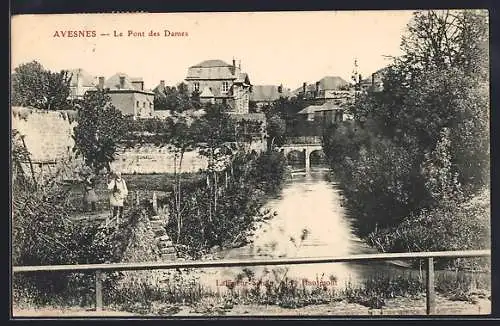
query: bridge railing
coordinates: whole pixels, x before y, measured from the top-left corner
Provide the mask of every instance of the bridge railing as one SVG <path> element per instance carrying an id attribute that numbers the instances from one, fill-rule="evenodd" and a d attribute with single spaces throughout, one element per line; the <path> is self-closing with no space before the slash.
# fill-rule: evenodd
<path id="1" fill-rule="evenodd" d="M 294 265 L 315 264 L 349 262 L 382 261 L 408 259 L 426 259 L 426 313 L 430 315 L 435 313 L 436 300 L 434 280 L 434 258 L 452 258 L 491 257 L 491 250 L 470 250 L 468 251 L 413 252 L 409 253 L 388 253 L 355 255 L 335 257 L 293 258 L 288 258 L 257 260 L 226 260 L 204 261 L 160 262 L 121 263 L 101 264 L 61 265 L 31 266 L 13 266 L 12 273 L 47 272 L 72 272 L 95 271 L 95 303 L 96 311 L 103 310 L 102 287 L 102 273 L 116 271 L 133 271 L 156 270 L 165 270 L 183 268 L 200 268 L 235 267 L 266 266 Z"/>
<path id="2" fill-rule="evenodd" d="M 285 143 L 288 144 L 321 144 L 322 142 L 322 138 L 318 136 L 298 136 L 294 137 L 287 137 Z"/>

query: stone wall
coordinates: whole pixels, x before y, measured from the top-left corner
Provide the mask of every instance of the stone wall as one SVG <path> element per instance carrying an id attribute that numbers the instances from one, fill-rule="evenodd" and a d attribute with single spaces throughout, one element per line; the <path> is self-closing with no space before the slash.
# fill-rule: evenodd
<path id="1" fill-rule="evenodd" d="M 42 162 L 53 161 L 71 157 L 72 153 L 71 151 L 74 146 L 74 140 L 72 139 L 73 129 L 76 125 L 76 112 L 72 111 L 52 111 L 40 110 L 23 107 L 12 107 L 11 115 L 12 119 L 12 129 L 16 129 L 24 139 L 27 148 L 31 154 L 31 159 L 36 162 Z"/>
<path id="2" fill-rule="evenodd" d="M 71 160 L 71 166 L 81 163 L 81 159 L 75 159 L 72 150 L 74 146 L 74 140 L 72 139 L 73 129 L 76 125 L 76 115 L 74 111 L 47 111 L 21 107 L 12 107 L 12 128 L 17 129 L 24 138 L 27 148 L 31 154 L 32 161 L 36 163 L 34 167 L 40 169 L 44 168 L 54 170 L 52 163 Z M 174 173 L 174 155 L 168 148 L 155 146 L 151 144 L 120 150 L 111 166 L 126 174 L 138 173 L 142 174 L 149 173 Z M 195 151 L 184 153 L 182 172 L 196 172 L 207 167 L 207 159 Z M 247 150 L 265 151 L 266 146 L 265 141 L 258 140 L 247 145 Z"/>
<path id="3" fill-rule="evenodd" d="M 155 173 L 174 173 L 174 154 L 165 147 L 161 147 L 152 145 L 141 145 L 133 148 L 125 149 L 121 150 L 116 157 L 115 161 L 111 165 L 112 169 L 117 169 L 125 174 L 140 173 L 138 174 Z M 184 156 L 182 166 L 182 172 L 196 172 L 207 167 L 207 160 L 194 151 L 184 153 Z"/>
<path id="4" fill-rule="evenodd" d="M 112 168 L 120 171 L 125 174 L 131 174 L 136 173 L 140 174 L 157 173 L 173 173 L 175 164 L 174 155 L 168 148 L 156 146 L 151 144 L 144 144 L 136 147 L 121 150 L 116 157 L 115 161 L 111 165 Z M 207 168 L 208 164 L 207 158 L 203 157 L 196 151 L 185 152 L 183 157 L 182 168 L 182 172 L 187 172 L 192 173 Z M 266 150 L 266 142 L 258 140 L 246 145 L 246 150 L 250 151 L 253 150 L 260 153 Z"/>

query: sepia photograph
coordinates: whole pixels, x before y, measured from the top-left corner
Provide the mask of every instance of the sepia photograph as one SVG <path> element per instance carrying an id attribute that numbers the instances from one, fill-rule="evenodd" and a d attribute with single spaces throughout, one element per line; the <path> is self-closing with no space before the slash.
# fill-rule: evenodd
<path id="1" fill-rule="evenodd" d="M 431 10 L 393 10 L 149 13 L 21 14 L 11 16 L 10 80 L 11 274 L 11 318 L 128 318 L 376 316 L 486 316 L 492 314 L 490 191 L 490 51 L 488 9 L 435 9 Z"/>

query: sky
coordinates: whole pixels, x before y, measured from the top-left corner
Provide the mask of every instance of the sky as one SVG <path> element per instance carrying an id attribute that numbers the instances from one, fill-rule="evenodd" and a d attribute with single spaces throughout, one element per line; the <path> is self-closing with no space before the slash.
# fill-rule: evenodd
<path id="1" fill-rule="evenodd" d="M 94 76 L 103 76 L 107 78 L 118 72 L 125 73 L 132 77 L 142 77 L 146 88 L 153 88 L 163 79 L 167 85 L 174 85 L 184 80 L 189 67 L 207 59 L 220 59 L 231 64 L 233 58 L 241 62 L 242 71 L 247 73 L 253 85 L 281 84 L 294 90 L 304 82 L 313 83 L 325 76 L 340 76 L 349 82 L 357 58 L 360 73 L 365 77 L 390 63 L 385 56 L 399 56 L 401 38 L 411 17 L 411 11 L 325 11 L 321 12 L 265 12 L 243 13 L 182 13 L 154 14 L 141 13 L 99 14 L 31 15 L 14 16 L 11 23 L 11 66 L 12 70 L 20 64 L 35 60 L 51 71 L 81 68 Z M 90 35 L 95 32 L 96 37 L 67 37 L 68 33 L 63 38 L 61 31 L 89 31 Z M 188 36 L 165 36 L 165 31 L 183 33 Z M 135 33 L 144 32 L 144 36 L 128 35 L 130 30 Z M 159 36 L 148 36 L 150 31 L 158 32 Z"/>

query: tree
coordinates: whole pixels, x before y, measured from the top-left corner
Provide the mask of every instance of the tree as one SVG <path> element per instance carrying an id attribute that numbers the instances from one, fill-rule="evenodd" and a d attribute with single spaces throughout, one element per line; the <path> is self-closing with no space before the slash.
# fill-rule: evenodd
<path id="1" fill-rule="evenodd" d="M 115 158 L 119 143 L 127 133 L 128 129 L 125 116 L 111 104 L 109 96 L 103 91 L 100 90 L 86 93 L 82 103 L 78 108 L 78 124 L 74 129 L 73 139 L 75 140 L 75 144 L 74 151 L 79 155 L 83 156 L 86 164 L 97 174 L 104 168 L 110 171 L 110 164 Z"/>
<path id="2" fill-rule="evenodd" d="M 285 120 L 276 115 L 272 115 L 267 121 L 267 125 L 268 143 L 268 151 L 272 151 L 276 143 L 282 144 L 286 129 L 286 125 Z"/>
<path id="3" fill-rule="evenodd" d="M 12 76 L 12 104 L 18 106 L 31 106 L 39 109 L 52 110 L 65 110 L 69 108 L 68 98 L 70 93 L 70 83 L 71 77 L 67 71 L 62 71 L 58 73 L 44 69 L 42 65 L 36 61 L 22 64 L 16 68 Z"/>
<path id="4" fill-rule="evenodd" d="M 432 214 L 440 214 L 445 210 L 458 209 L 457 200 L 452 205 L 449 198 L 459 198 L 458 203 L 476 196 L 488 183 L 489 158 L 488 83 L 486 64 L 488 60 L 484 42 L 487 38 L 487 18 L 483 11 L 462 10 L 458 11 L 434 11 L 416 12 L 402 41 L 403 56 L 394 59 L 394 63 L 384 73 L 384 91 L 365 94 L 358 97 L 353 109 L 356 122 L 338 124 L 330 128 L 324 137 L 325 149 L 334 170 L 341 182 L 349 206 L 359 217 L 364 236 L 374 230 L 378 238 L 371 238 L 375 242 L 389 236 L 395 239 L 391 246 L 383 248 L 399 250 L 411 247 L 403 245 L 409 238 L 404 238 L 395 227 L 403 223 L 416 224 L 412 222 L 418 216 L 441 223 L 444 218 Z M 452 235 L 448 235 L 447 241 L 455 241 Z M 411 235 L 426 236 L 424 232 Z M 454 211 L 458 216 L 464 212 Z M 386 228 L 382 231 L 376 227 Z"/>
<path id="5" fill-rule="evenodd" d="M 469 74 L 485 73 L 487 69 L 488 53 L 488 32 L 487 11 L 483 10 L 431 10 L 415 12 L 412 20 L 408 26 L 408 32 L 402 39 L 402 48 L 404 55 L 400 58 L 409 69 L 431 69 L 435 68 L 442 69 L 453 67 L 457 67 Z"/>
<path id="6" fill-rule="evenodd" d="M 213 105 L 209 104 L 205 106 L 206 114 L 201 118 L 194 121 L 192 125 L 192 129 L 198 144 L 201 145 L 200 154 L 208 158 L 208 166 L 207 170 L 208 174 L 207 181 L 208 182 L 213 202 L 209 207 L 209 217 L 211 219 L 216 210 L 219 186 L 218 183 L 218 172 L 223 169 L 227 164 L 228 155 L 232 155 L 228 151 L 228 143 L 236 141 L 235 132 L 236 129 L 234 121 L 227 112 L 229 107 L 218 104 Z"/>
<path id="7" fill-rule="evenodd" d="M 182 177 L 181 179 L 182 171 L 182 163 L 185 152 L 194 148 L 199 137 L 194 135 L 194 131 L 184 117 L 180 117 L 171 123 L 172 130 L 169 139 L 169 147 L 173 150 L 174 154 L 174 214 L 176 215 L 177 225 L 177 241 L 178 243 L 181 235 L 183 215 L 182 215 L 184 210 L 182 206 L 182 191 L 181 187 Z"/>

